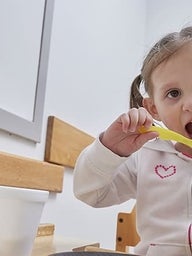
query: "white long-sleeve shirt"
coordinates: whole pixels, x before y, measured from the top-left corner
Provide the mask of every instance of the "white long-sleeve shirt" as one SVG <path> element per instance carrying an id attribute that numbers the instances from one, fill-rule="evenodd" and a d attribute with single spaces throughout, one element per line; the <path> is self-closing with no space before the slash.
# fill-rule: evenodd
<path id="1" fill-rule="evenodd" d="M 74 194 L 80 200 L 94 207 L 104 207 L 122 203 L 132 198 L 136 199 L 137 203 L 137 228 L 141 239 L 134 252 L 140 255 L 155 256 L 165 255 L 168 256 L 177 256 L 192 255 L 191 249 L 192 235 L 192 159 L 175 150 L 174 145 L 170 142 L 157 139 L 149 142 L 135 153 L 128 157 L 120 157 L 102 145 L 98 138 L 94 143 L 87 147 L 80 155 L 77 161 L 74 172 Z"/>

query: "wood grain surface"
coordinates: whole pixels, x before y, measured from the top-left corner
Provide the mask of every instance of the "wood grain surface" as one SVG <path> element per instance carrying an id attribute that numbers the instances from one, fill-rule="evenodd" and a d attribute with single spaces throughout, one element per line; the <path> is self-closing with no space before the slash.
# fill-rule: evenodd
<path id="1" fill-rule="evenodd" d="M 94 141 L 94 137 L 63 121 L 53 116 L 49 116 L 48 121 L 47 136 L 46 140 L 45 155 L 45 161 L 65 166 L 74 167 L 76 160 L 80 153 L 83 149 Z"/>

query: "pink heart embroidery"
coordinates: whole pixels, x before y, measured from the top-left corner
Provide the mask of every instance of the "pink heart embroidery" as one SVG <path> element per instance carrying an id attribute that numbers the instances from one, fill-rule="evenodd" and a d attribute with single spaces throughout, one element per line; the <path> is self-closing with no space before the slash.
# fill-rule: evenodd
<path id="1" fill-rule="evenodd" d="M 168 167 L 166 167 L 163 165 L 158 165 L 155 167 L 155 171 L 158 176 L 163 179 L 171 176 L 175 174 L 176 172 L 176 166 L 172 165 Z"/>

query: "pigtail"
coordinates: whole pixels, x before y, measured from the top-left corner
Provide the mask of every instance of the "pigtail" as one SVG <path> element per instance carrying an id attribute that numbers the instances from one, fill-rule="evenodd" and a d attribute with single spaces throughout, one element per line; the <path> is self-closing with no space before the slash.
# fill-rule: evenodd
<path id="1" fill-rule="evenodd" d="M 132 83 L 130 93 L 130 108 L 137 108 L 142 107 L 142 104 L 143 98 L 140 92 L 140 86 L 142 81 L 142 77 L 141 74 L 137 76 Z"/>

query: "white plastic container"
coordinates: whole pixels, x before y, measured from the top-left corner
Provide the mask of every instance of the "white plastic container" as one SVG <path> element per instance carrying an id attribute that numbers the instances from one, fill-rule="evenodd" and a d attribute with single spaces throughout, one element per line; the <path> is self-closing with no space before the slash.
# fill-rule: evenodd
<path id="1" fill-rule="evenodd" d="M 47 191 L 29 189 L 19 188 L 12 187 L 0 186 L 0 256 L 30 256 L 32 251 L 34 240 L 36 236 L 38 227 L 45 202 L 47 201 L 49 192 Z"/>

